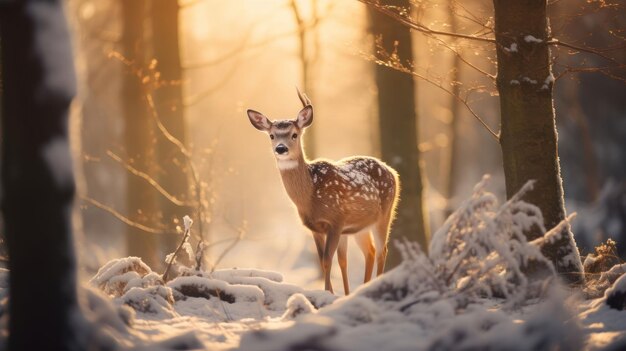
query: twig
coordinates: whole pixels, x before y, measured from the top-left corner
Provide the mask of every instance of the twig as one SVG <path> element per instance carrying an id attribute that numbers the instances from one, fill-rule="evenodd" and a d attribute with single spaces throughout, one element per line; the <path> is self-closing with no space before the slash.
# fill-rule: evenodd
<path id="1" fill-rule="evenodd" d="M 171 257 L 165 270 L 163 274 L 163 282 L 167 282 L 168 275 L 172 265 L 179 253 L 183 246 L 187 241 L 190 235 L 190 231 L 191 227 L 187 226 L 184 233 L 183 238 Z"/>
<path id="2" fill-rule="evenodd" d="M 499 135 L 489 127 L 487 123 L 474 111 L 467 101 L 444 87 L 440 82 L 436 82 L 428 77 L 418 73 L 402 64 L 399 60 L 392 58 L 383 48 L 379 47 L 378 49 L 378 53 L 383 55 L 382 59 L 374 55 L 361 53 L 365 59 L 372 61 L 377 64 L 391 68 L 404 73 L 409 74 L 425 81 L 445 92 L 463 104 L 473 117 L 482 124 L 485 129 L 494 137 L 496 141 L 499 141 Z"/>
<path id="3" fill-rule="evenodd" d="M 544 245 L 546 242 L 551 243 L 552 239 L 562 234 L 562 230 L 567 226 L 570 225 L 572 219 L 576 217 L 577 213 L 575 212 L 569 215 L 555 226 L 547 232 L 542 236 L 535 239 L 529 242 L 532 245 L 540 247 Z"/>
<path id="4" fill-rule="evenodd" d="M 121 157 L 109 150 L 106 151 L 107 155 L 127 169 L 130 173 L 139 177 L 143 179 L 147 182 L 154 188 L 162 195 L 171 202 L 178 206 L 184 207 L 188 207 L 194 205 L 191 203 L 185 202 L 179 199 L 175 196 L 163 188 L 156 180 L 146 173 L 139 170 L 134 167 L 129 163 L 123 160 Z"/>
<path id="5" fill-rule="evenodd" d="M 437 35 L 461 38 L 477 41 L 492 43 L 496 43 L 495 38 L 487 38 L 458 33 L 446 32 L 432 29 L 420 24 L 414 22 L 382 5 L 376 0 L 357 0 L 359 1 L 379 12 L 380 12 L 394 19 L 403 25 L 420 32 L 433 35 Z"/>
<path id="6" fill-rule="evenodd" d="M 105 211 L 109 213 L 124 223 L 130 226 L 149 233 L 156 234 L 173 234 L 164 231 L 149 227 L 137 222 L 133 221 L 127 217 L 123 215 L 111 207 L 103 204 L 89 197 L 83 196 L 81 199 L 100 209 Z"/>
<path id="7" fill-rule="evenodd" d="M 215 271 L 216 268 L 223 258 L 241 241 L 244 236 L 246 231 L 247 223 L 248 222 L 244 221 L 243 225 L 237 229 L 238 233 L 238 235 L 232 243 L 225 249 L 221 253 L 215 261 L 211 270 L 211 273 Z"/>
<path id="8" fill-rule="evenodd" d="M 583 47 L 575 45 L 570 43 L 564 42 L 558 39 L 552 39 L 546 42 L 549 45 L 553 45 L 566 47 L 574 50 L 588 53 L 596 55 L 602 58 L 620 66 L 623 66 L 624 64 L 617 61 L 615 59 L 605 55 L 603 52 L 608 51 L 619 50 L 623 50 L 624 46 L 608 49 L 610 50 L 601 50 L 587 47 Z"/>

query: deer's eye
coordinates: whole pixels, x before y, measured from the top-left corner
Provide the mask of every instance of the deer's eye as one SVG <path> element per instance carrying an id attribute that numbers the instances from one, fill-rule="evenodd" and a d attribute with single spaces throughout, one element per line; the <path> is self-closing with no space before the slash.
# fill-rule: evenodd
<path id="1" fill-rule="evenodd" d="M 273 134 L 270 134 L 270 139 L 274 140 L 273 139 L 275 138 Z"/>
<path id="2" fill-rule="evenodd" d="M 292 139 L 296 140 L 294 139 L 296 139 L 298 135 L 295 133 L 292 135 Z"/>

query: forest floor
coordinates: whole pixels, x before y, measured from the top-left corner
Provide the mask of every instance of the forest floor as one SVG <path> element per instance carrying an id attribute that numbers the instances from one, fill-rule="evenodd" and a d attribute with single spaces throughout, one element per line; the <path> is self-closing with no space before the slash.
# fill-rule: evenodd
<path id="1" fill-rule="evenodd" d="M 615 243 L 610 241 L 596 248 L 596 253 L 588 255 L 584 262 L 586 282 L 582 288 L 567 288 L 558 282 L 552 262 L 542 255 L 541 245 L 568 233 L 569 218 L 545 233 L 541 240 L 527 241 L 524 231 L 536 226 L 545 229 L 539 209 L 521 200 L 521 194 L 499 205 L 495 196 L 486 190 L 484 180 L 475 187 L 474 194 L 459 207 L 432 236 L 427 254 L 415 242 L 396 243 L 404 259 L 399 266 L 360 286 L 348 296 L 338 296 L 326 291 L 304 288 L 302 282 L 291 284 L 279 273 L 268 270 L 249 269 L 196 270 L 181 264 L 203 256 L 194 253 L 185 236 L 182 241 L 186 258 L 174 255 L 173 276 L 165 279 L 136 257 L 117 258 L 103 265 L 84 287 L 85 315 L 95 328 L 86 329 L 97 349 L 112 350 L 121 349 L 155 351 L 186 350 L 235 350 L 260 351 L 305 350 L 359 351 L 400 350 L 565 350 L 626 350 L 626 265 L 615 256 Z M 7 323 L 8 270 L 0 270 L 0 351 L 6 343 Z M 529 262 L 544 268 L 545 275 L 527 275 Z M 185 221 L 186 233 L 190 229 L 191 221 Z"/>
<path id="2" fill-rule="evenodd" d="M 411 265 L 405 264 L 361 287 L 347 297 L 338 297 L 321 290 L 305 290 L 283 281 L 279 273 L 250 269 L 232 269 L 175 278 L 165 286 L 149 284 L 154 275 L 138 258 L 125 258 L 109 262 L 90 283 L 103 289 L 108 298 L 92 288 L 90 297 L 107 301 L 94 309 L 97 315 L 108 316 L 99 322 L 119 327 L 102 329 L 116 342 L 126 348 L 140 350 L 265 350 L 269 351 L 306 349 L 317 350 L 460 350 L 465 349 L 524 350 L 621 350 L 626 344 L 626 312 L 607 306 L 607 296 L 626 287 L 626 279 L 618 279 L 603 297 L 586 301 L 573 290 L 551 289 L 544 298 L 514 308 L 500 299 L 481 298 L 463 302 L 433 292 L 421 293 L 418 298 L 402 296 L 405 284 L 410 282 Z M 110 320 L 113 314 L 119 315 L 127 327 L 121 328 Z"/>

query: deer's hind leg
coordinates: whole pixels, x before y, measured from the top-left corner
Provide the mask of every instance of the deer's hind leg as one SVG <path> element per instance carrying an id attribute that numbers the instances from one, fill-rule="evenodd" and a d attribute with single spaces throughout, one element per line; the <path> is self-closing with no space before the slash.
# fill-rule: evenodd
<path id="1" fill-rule="evenodd" d="M 340 267 L 341 271 L 344 288 L 345 295 L 348 295 L 350 290 L 349 286 L 347 266 L 347 253 L 348 243 L 347 239 L 348 239 L 346 235 L 342 235 L 339 240 L 338 248 L 337 249 L 338 263 Z"/>
<path id="2" fill-rule="evenodd" d="M 355 235 L 355 239 L 365 258 L 365 266 L 364 283 L 367 283 L 371 278 L 373 270 L 375 256 L 376 250 L 372 236 L 369 230 L 362 232 Z"/>
<path id="3" fill-rule="evenodd" d="M 381 275 L 384 271 L 385 264 L 388 251 L 388 241 L 391 223 L 391 213 L 388 213 L 380 218 L 373 228 L 373 233 L 374 243 L 376 250 L 377 272 L 377 276 Z"/>

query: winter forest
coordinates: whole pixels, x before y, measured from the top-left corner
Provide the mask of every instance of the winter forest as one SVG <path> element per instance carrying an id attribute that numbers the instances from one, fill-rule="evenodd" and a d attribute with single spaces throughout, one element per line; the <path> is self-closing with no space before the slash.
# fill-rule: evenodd
<path id="1" fill-rule="evenodd" d="M 610 0 L 6 0 L 0 2 L 0 350 L 220 350 L 265 351 L 432 350 L 626 350 L 626 64 L 626 0 Z"/>

